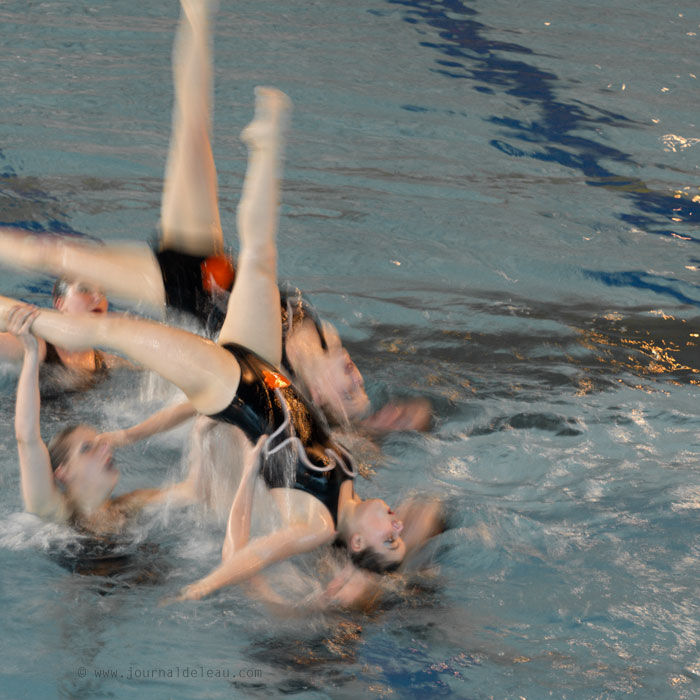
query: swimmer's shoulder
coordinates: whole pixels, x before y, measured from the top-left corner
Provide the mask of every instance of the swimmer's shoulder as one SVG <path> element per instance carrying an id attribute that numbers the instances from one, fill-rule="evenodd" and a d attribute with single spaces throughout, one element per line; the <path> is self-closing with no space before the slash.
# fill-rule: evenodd
<path id="1" fill-rule="evenodd" d="M 40 504 L 36 503 L 26 508 L 27 512 L 32 514 L 47 522 L 63 525 L 72 525 L 73 516 L 73 511 L 69 506 L 64 495 L 55 486 L 56 490 Z"/>

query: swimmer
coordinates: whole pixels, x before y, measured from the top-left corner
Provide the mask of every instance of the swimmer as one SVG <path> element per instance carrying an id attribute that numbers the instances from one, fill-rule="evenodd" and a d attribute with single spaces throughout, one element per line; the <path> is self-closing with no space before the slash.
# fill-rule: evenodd
<path id="1" fill-rule="evenodd" d="M 139 242 L 101 244 L 80 242 L 57 236 L 38 236 L 10 228 L 0 228 L 0 260 L 6 263 L 100 286 L 110 295 L 132 304 L 145 304 L 150 311 L 162 314 L 168 308 L 194 316 L 214 335 L 221 329 L 235 273 L 231 260 L 226 255 L 218 205 L 217 178 L 211 144 L 211 95 L 210 0 L 183 0 L 173 54 L 173 68 L 175 100 L 170 143 L 161 204 L 160 239 L 156 250 Z M 362 376 L 340 341 L 337 331 L 329 324 L 321 322 L 308 302 L 284 293 L 281 311 L 283 316 L 284 364 L 306 395 L 319 405 L 332 423 L 347 427 L 352 423 L 376 433 L 394 430 L 427 430 L 432 410 L 426 400 L 394 402 L 372 415 Z"/>
<path id="2" fill-rule="evenodd" d="M 271 545 L 284 546 L 284 541 L 305 536 L 298 510 L 304 507 L 303 499 L 297 504 L 293 491 L 276 487 L 265 473 L 265 457 L 267 436 L 262 436 L 251 453 L 246 456 L 239 486 L 229 516 L 222 552 L 222 565 L 206 577 L 182 590 L 176 600 L 198 599 L 222 586 L 248 579 L 248 571 L 257 569 L 258 562 L 270 556 Z M 337 574 L 320 595 L 306 601 L 301 606 L 282 598 L 265 577 L 257 576 L 248 581 L 251 593 L 280 611 L 288 612 L 293 609 L 297 614 L 306 610 L 339 607 L 370 608 L 382 592 L 380 573 L 403 569 L 410 555 L 422 548 L 429 539 L 445 530 L 443 505 L 438 499 L 414 497 L 401 504 L 395 513 L 389 512 L 391 529 L 386 531 L 384 544 L 391 552 L 382 552 L 378 541 L 358 555 L 356 547 L 360 532 L 350 535 L 351 561 Z M 261 472 L 285 522 L 279 531 L 251 540 L 250 534 L 255 481 Z M 349 521 L 356 515 L 349 508 L 364 508 L 366 519 L 373 518 L 378 532 L 386 527 L 383 501 L 362 501 L 353 495 L 354 503 L 344 503 L 342 519 L 336 527 L 340 537 L 348 537 L 348 532 L 357 527 Z M 337 523 L 337 513 L 332 500 L 327 498 L 327 492 L 319 494 Z M 298 481 L 293 487 L 309 493 Z M 407 527 L 402 526 L 406 517 Z"/>
<path id="3" fill-rule="evenodd" d="M 31 317 L 32 334 L 76 351 L 85 347 L 104 347 L 120 353 L 178 385 L 198 412 L 240 427 L 253 443 L 267 435 L 262 473 L 279 507 L 285 511 L 285 526 L 234 551 L 225 550 L 226 557 L 214 572 L 183 592 L 183 598 L 198 598 L 223 586 L 249 579 L 273 563 L 337 540 L 346 546 L 356 564 L 377 570 L 392 569 L 402 561 L 406 548 L 401 536 L 403 524 L 381 499 L 362 500 L 354 491 L 353 478 L 356 472 L 351 455 L 331 437 L 324 419 L 279 370 L 282 352 L 276 244 L 282 152 L 290 104 L 286 95 L 272 88 L 257 88 L 255 118 L 241 134 L 249 150 L 249 161 L 238 211 L 238 227 L 241 249 L 236 283 L 230 296 L 228 310 L 217 343 L 188 332 L 152 321 L 121 315 L 60 314 L 50 310 L 33 310 Z M 68 456 L 77 462 L 78 491 L 94 509 L 104 503 L 114 482 L 107 453 L 92 454 L 92 432 L 77 445 L 72 439 Z M 0 296 L 0 326 L 10 321 L 17 302 Z M 53 495 L 33 508 L 49 517 L 57 511 Z M 297 474 L 291 485 L 285 481 L 284 462 L 291 458 Z"/>
<path id="4" fill-rule="evenodd" d="M 209 0 L 182 0 L 182 9 L 173 55 L 175 102 L 172 119 L 172 134 L 167 160 L 161 204 L 160 236 L 156 251 L 146 243 L 130 242 L 105 244 L 72 240 L 54 235 L 40 236 L 5 227 L 0 236 L 0 259 L 19 267 L 88 282 L 125 301 L 148 306 L 151 311 L 162 312 L 168 306 L 195 314 L 205 314 L 209 298 L 207 290 L 229 284 L 225 264 L 209 263 L 213 273 L 203 279 L 202 264 L 210 257 L 216 258 L 225 252 L 217 199 L 217 180 L 210 140 L 211 64 L 208 42 Z"/>
<path id="5" fill-rule="evenodd" d="M 299 314 L 292 328 L 285 333 L 283 356 L 284 366 L 291 368 L 295 381 L 322 410 L 331 423 L 345 428 L 352 426 L 376 435 L 393 431 L 428 431 L 432 420 L 432 407 L 429 401 L 421 398 L 398 400 L 393 400 L 374 413 L 370 413 L 370 401 L 365 390 L 363 378 L 357 366 L 343 345 L 336 329 L 330 324 L 319 319 L 309 311 L 305 314 Z"/>
<path id="6" fill-rule="evenodd" d="M 48 520 L 72 525 L 82 531 L 100 535 L 117 532 L 124 527 L 127 518 L 151 503 L 167 500 L 178 500 L 185 502 L 193 501 L 191 485 L 188 481 L 163 489 L 143 489 L 114 498 L 110 497 L 120 475 L 113 465 L 111 449 L 95 441 L 96 431 L 87 426 L 73 426 L 55 437 L 47 447 L 41 438 L 39 417 L 40 413 L 39 380 L 40 341 L 29 331 L 39 312 L 39 308 L 19 304 L 10 310 L 7 319 L 8 332 L 24 347 L 24 357 L 17 388 L 15 427 L 20 467 L 22 496 L 26 510 Z"/>
<path id="7" fill-rule="evenodd" d="M 69 391 L 87 388 L 106 373 L 108 369 L 119 367 L 134 367 L 121 358 L 95 349 L 88 349 L 80 351 L 70 351 L 38 339 L 38 360 L 41 365 L 41 390 L 58 389 Z M 78 313 L 101 314 L 108 310 L 108 301 L 99 289 L 87 283 L 61 279 L 54 285 L 53 296 L 53 307 L 64 313 Z M 25 352 L 23 343 L 11 332 L 0 333 L 0 359 L 15 364 L 21 363 Z"/>

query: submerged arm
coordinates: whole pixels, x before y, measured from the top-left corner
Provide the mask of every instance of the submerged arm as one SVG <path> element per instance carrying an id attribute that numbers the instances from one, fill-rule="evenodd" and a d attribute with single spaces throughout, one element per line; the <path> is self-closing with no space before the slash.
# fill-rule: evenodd
<path id="1" fill-rule="evenodd" d="M 359 422 L 360 426 L 371 432 L 379 435 L 394 431 L 429 431 L 432 420 L 432 406 L 429 400 L 422 398 L 393 400 L 374 413 Z"/>

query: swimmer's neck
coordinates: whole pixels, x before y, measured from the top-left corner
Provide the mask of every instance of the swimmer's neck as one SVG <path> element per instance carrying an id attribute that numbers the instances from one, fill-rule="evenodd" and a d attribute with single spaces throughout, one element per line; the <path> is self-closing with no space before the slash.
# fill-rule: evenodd
<path id="1" fill-rule="evenodd" d="M 84 502 L 78 503 L 72 500 L 73 521 L 76 526 L 93 534 L 99 535 L 115 533 L 123 528 L 124 524 L 124 519 L 123 515 L 115 505 L 112 498 L 96 503 L 88 503 Z"/>
<path id="2" fill-rule="evenodd" d="M 361 498 L 354 492 L 353 479 L 348 479 L 341 484 L 338 501 L 337 518 L 337 531 L 342 535 L 347 532 L 354 517 L 357 506 L 363 502 Z"/>
<path id="3" fill-rule="evenodd" d="M 62 348 L 56 347 L 56 352 L 64 365 L 72 369 L 87 371 L 95 371 L 97 368 L 97 363 L 96 354 L 94 349 L 85 350 L 71 351 Z"/>

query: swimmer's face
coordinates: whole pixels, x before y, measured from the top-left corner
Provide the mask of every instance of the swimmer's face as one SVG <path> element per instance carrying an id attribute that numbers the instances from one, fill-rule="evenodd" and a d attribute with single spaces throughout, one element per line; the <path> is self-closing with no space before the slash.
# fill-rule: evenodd
<path id="1" fill-rule="evenodd" d="M 361 417 L 368 411 L 370 404 L 369 399 L 365 391 L 363 377 L 345 349 L 341 348 L 332 349 L 325 353 L 325 361 L 327 365 L 327 371 L 322 374 L 326 379 L 323 385 L 316 387 L 317 402 L 327 407 L 338 421 L 345 419 L 352 421 Z"/>
<path id="2" fill-rule="evenodd" d="M 67 313 L 103 313 L 107 311 L 108 306 L 108 302 L 105 296 L 101 290 L 94 286 L 84 282 L 77 281 L 72 282 L 68 285 L 64 294 L 56 300 L 55 305 L 58 310 Z"/>
<path id="3" fill-rule="evenodd" d="M 370 548 L 380 555 L 387 565 L 400 563 L 404 558 L 406 551 L 406 546 L 400 535 L 403 529 L 403 524 L 384 501 L 380 499 L 368 499 L 358 505 L 357 514 L 353 535 L 350 539 L 350 548 L 356 551 L 360 551 L 366 547 Z"/>
<path id="4" fill-rule="evenodd" d="M 79 425 L 67 438 L 67 453 L 63 463 L 56 469 L 56 475 L 76 498 L 97 502 L 107 499 L 116 485 L 119 478 L 119 473 L 114 467 L 112 457 L 112 449 L 107 444 L 96 442 L 97 431 L 87 425 Z"/>

